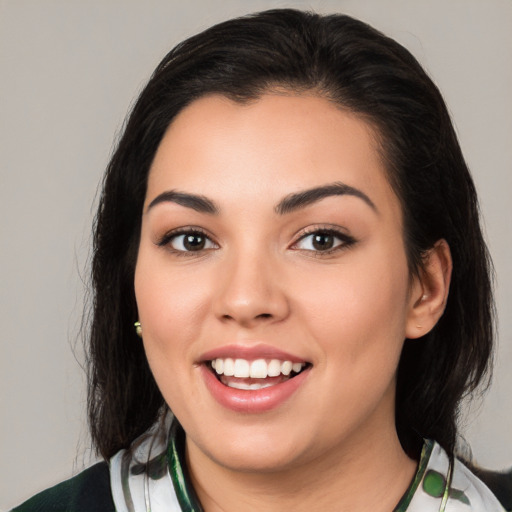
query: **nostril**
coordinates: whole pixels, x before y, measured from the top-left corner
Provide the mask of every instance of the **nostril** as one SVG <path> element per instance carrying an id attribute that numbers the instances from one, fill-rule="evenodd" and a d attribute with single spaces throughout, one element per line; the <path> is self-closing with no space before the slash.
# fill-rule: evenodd
<path id="1" fill-rule="evenodd" d="M 259 318 L 270 318 L 273 316 L 269 313 L 262 313 L 264 314 L 260 314 L 256 317 Z"/>

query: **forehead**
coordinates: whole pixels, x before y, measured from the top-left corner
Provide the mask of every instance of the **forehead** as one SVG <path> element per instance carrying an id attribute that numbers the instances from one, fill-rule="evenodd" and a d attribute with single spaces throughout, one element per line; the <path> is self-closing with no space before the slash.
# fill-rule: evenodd
<path id="1" fill-rule="evenodd" d="M 382 196 L 376 200 L 397 202 L 389 184 L 378 150 L 377 138 L 371 126 L 355 115 L 339 108 L 324 98 L 312 95 L 268 94 L 252 102 L 238 103 L 217 94 L 198 99 L 181 111 L 169 127 L 159 147 L 151 168 L 148 183 L 147 202 L 164 190 L 176 189 L 206 195 L 220 201 L 259 201 L 263 198 L 276 199 L 292 192 L 335 182 L 341 182 L 364 191 L 368 195 Z"/>

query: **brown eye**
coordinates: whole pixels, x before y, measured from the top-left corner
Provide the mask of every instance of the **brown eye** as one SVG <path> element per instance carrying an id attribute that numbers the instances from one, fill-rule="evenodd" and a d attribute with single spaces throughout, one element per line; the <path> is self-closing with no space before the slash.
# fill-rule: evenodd
<path id="1" fill-rule="evenodd" d="M 312 241 L 311 241 L 313 248 L 319 251 L 328 250 L 334 247 L 335 239 L 333 235 L 325 233 L 318 233 L 313 235 L 312 236 Z"/>
<path id="2" fill-rule="evenodd" d="M 310 251 L 316 253 L 328 253 L 335 250 L 350 246 L 355 242 L 354 238 L 344 233 L 332 230 L 318 230 L 303 236 L 294 246 L 295 249 Z"/>
<path id="3" fill-rule="evenodd" d="M 173 235 L 166 243 L 174 250 L 180 252 L 196 252 L 217 247 L 207 236 L 200 232 L 192 232 L 181 233 Z"/>
<path id="4" fill-rule="evenodd" d="M 206 241 L 205 237 L 201 235 L 197 234 L 190 234 L 188 235 L 184 235 L 183 243 L 184 249 L 191 251 L 200 250 L 204 248 Z"/>

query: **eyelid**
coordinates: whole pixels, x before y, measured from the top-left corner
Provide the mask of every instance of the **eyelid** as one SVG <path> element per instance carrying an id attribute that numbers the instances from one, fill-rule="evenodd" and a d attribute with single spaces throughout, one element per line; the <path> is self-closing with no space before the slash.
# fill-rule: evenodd
<path id="1" fill-rule="evenodd" d="M 348 248 L 358 241 L 355 238 L 347 233 L 344 229 L 338 226 L 328 225 L 315 225 L 303 229 L 291 245 L 289 249 L 310 253 L 320 257 L 326 255 Z M 197 256 L 211 250 L 220 248 L 219 244 L 215 241 L 214 237 L 203 228 L 191 225 L 192 226 L 183 226 L 169 230 L 157 238 L 155 245 L 166 248 L 170 251 L 181 256 Z M 178 237 L 186 234 L 198 234 L 205 237 L 215 247 L 202 248 L 196 251 L 184 250 L 176 249 L 171 246 L 171 242 Z M 297 246 L 300 242 L 313 235 L 318 233 L 334 236 L 339 242 L 334 247 L 324 250 L 298 248 Z"/>
<path id="2" fill-rule="evenodd" d="M 198 226 L 183 226 L 178 228 L 172 229 L 166 232 L 161 236 L 158 237 L 155 244 L 160 247 L 164 247 L 176 254 L 183 255 L 198 255 L 205 252 L 219 247 L 219 245 L 207 231 Z M 211 242 L 216 247 L 212 248 L 206 248 L 195 251 L 188 251 L 176 249 L 170 245 L 173 240 L 180 236 L 189 234 L 198 234 L 203 236 Z"/>
<path id="3" fill-rule="evenodd" d="M 311 226 L 303 230 L 291 245 L 291 249 L 301 251 L 308 252 L 320 257 L 326 255 L 348 248 L 358 241 L 352 236 L 346 233 L 343 229 L 338 226 L 326 225 L 317 225 L 315 226 Z M 313 235 L 318 233 L 330 235 L 342 242 L 327 250 L 303 249 L 296 247 L 300 242 Z"/>

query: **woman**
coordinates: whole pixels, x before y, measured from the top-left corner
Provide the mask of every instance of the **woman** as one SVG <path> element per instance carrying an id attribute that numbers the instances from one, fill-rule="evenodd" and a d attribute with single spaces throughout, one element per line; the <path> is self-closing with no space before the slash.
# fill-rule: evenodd
<path id="1" fill-rule="evenodd" d="M 247 510 L 498 511 L 504 509 L 485 485 L 455 457 L 459 400 L 487 379 L 492 351 L 493 325 L 489 259 L 479 226 L 477 197 L 443 100 L 415 59 L 401 46 L 361 22 L 345 16 L 322 16 L 290 10 L 276 10 L 222 23 L 182 43 L 165 57 L 137 101 L 107 172 L 95 229 L 93 272 L 95 296 L 90 339 L 89 417 L 93 441 L 105 461 L 14 510 Z"/>

